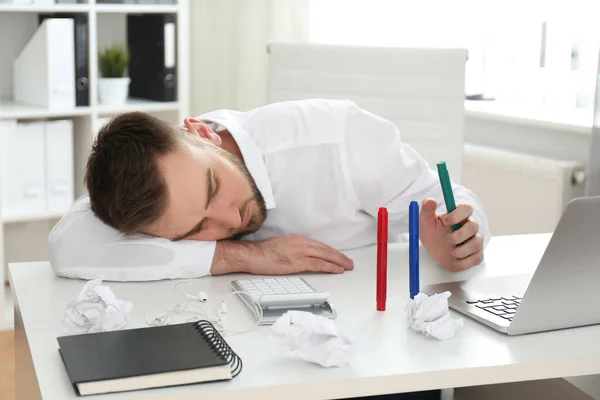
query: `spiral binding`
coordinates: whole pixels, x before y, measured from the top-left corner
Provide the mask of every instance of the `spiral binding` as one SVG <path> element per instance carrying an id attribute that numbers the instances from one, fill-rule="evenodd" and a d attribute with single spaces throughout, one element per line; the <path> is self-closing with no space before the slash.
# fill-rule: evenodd
<path id="1" fill-rule="evenodd" d="M 233 379 L 241 372 L 243 367 L 241 358 L 233 351 L 210 321 L 205 320 L 201 320 L 193 324 L 195 328 L 204 338 L 214 351 L 223 356 L 230 365 Z"/>

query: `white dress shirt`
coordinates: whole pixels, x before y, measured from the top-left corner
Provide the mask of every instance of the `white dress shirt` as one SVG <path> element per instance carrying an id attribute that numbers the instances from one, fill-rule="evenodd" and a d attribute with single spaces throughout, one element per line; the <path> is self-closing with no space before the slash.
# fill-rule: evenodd
<path id="1" fill-rule="evenodd" d="M 265 223 L 256 233 L 246 236 L 246 240 L 260 240 L 289 233 L 296 233 L 343 250 L 376 243 L 378 208 L 384 206 L 388 209 L 390 235 L 407 233 L 409 203 L 431 197 L 438 201 L 438 212 L 446 212 L 437 174 L 415 150 L 401 140 L 399 131 L 392 123 L 360 108 L 351 101 L 317 99 L 270 104 L 247 112 L 220 110 L 202 115 L 196 118 L 229 131 L 237 142 L 247 166 L 266 202 L 268 213 Z M 209 275 L 216 242 L 185 240 L 177 242 L 140 235 L 127 236 L 102 223 L 90 209 L 89 197 L 82 196 L 53 229 L 49 236 L 50 261 L 58 276 L 88 279 L 101 275 L 107 280 L 134 281 L 199 277 Z M 475 195 L 463 186 L 453 183 L 456 204 L 471 204 L 474 208 L 473 219 L 478 222 L 486 244 L 490 237 L 485 216 Z"/>

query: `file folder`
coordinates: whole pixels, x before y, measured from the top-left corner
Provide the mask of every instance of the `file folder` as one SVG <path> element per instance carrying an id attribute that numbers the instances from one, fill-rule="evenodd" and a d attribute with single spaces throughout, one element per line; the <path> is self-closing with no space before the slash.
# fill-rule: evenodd
<path id="1" fill-rule="evenodd" d="M 2 121 L 0 133 L 0 144 L 3 161 L 2 166 L 2 194 L 3 216 L 13 217 L 44 213 L 47 209 L 46 192 L 44 134 L 45 122 L 33 122 L 21 123 Z"/>
<path id="2" fill-rule="evenodd" d="M 75 84 L 76 106 L 89 106 L 89 48 L 88 43 L 89 39 L 88 18 L 87 14 L 77 13 L 54 13 L 50 14 L 40 14 L 38 18 L 40 24 L 45 20 L 51 18 L 68 18 L 73 20 L 74 24 L 74 57 L 75 79 Z"/>
<path id="3" fill-rule="evenodd" d="M 45 122 L 45 156 L 47 212 L 52 213 L 64 213 L 70 208 L 74 201 L 74 188 L 73 133 L 73 124 L 72 120 L 59 120 Z"/>
<path id="4" fill-rule="evenodd" d="M 177 41 L 176 16 L 171 14 L 142 14 L 138 15 L 127 15 L 127 29 L 128 45 L 130 52 L 129 75 L 131 80 L 130 87 L 130 96 L 145 99 L 163 102 L 177 101 L 177 70 L 176 66 L 177 52 Z"/>
<path id="5" fill-rule="evenodd" d="M 14 171 L 10 164 L 11 160 L 11 156 L 16 138 L 17 120 L 0 120 L 0 207 L 0 216 L 7 216 L 15 213 L 16 202 L 17 204 L 16 194 L 12 185 L 11 175 Z"/>
<path id="6" fill-rule="evenodd" d="M 15 101 L 21 103 L 53 109 L 66 109 L 75 107 L 75 71 L 74 62 L 65 62 L 65 60 L 74 60 L 74 21 L 70 19 L 45 19 L 14 61 L 13 66 L 13 89 Z"/>

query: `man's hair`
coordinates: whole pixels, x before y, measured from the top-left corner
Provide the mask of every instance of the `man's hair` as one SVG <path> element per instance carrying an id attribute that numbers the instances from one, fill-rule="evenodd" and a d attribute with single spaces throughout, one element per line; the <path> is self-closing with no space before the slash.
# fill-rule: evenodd
<path id="1" fill-rule="evenodd" d="M 90 197 L 91 209 L 98 218 L 110 226 L 126 234 L 139 233 L 150 224 L 158 219 L 166 208 L 168 197 L 167 187 L 157 162 L 158 158 L 172 151 L 180 145 L 183 135 L 192 136 L 162 120 L 142 112 L 121 113 L 101 128 L 94 142 L 87 163 L 84 180 Z"/>

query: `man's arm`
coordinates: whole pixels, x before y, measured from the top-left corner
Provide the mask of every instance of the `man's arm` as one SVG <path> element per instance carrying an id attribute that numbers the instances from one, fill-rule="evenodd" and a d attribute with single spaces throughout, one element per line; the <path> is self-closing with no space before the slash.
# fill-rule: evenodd
<path id="1" fill-rule="evenodd" d="M 341 273 L 354 268 L 353 261 L 342 253 L 322 243 L 294 234 L 290 234 L 255 242 L 224 240 L 217 243 L 210 274 L 217 275 L 238 272 L 266 275 L 285 275 L 298 273 L 306 271 L 332 273 Z"/>
<path id="2" fill-rule="evenodd" d="M 51 231 L 48 240 L 51 266 L 58 276 L 82 279 L 92 279 L 102 276 L 108 281 L 146 281 L 166 279 L 195 278 L 210 275 L 219 275 L 237 272 L 270 275 L 290 274 L 306 271 L 340 273 L 353 268 L 353 262 L 341 253 L 323 244 L 295 235 L 287 235 L 258 242 L 230 241 L 202 241 L 186 240 L 175 242 L 161 238 L 142 236 L 127 236 L 108 226 L 98 219 L 90 209 L 89 198 L 80 198 Z"/>
<path id="3" fill-rule="evenodd" d="M 91 279 L 101 276 L 110 281 L 146 281 L 166 279 L 193 278 L 209 275 L 216 244 L 212 242 L 187 241 L 173 242 L 166 239 L 150 237 L 141 235 L 129 236 L 123 234 L 105 224 L 96 217 L 91 210 L 88 196 L 81 197 L 54 227 L 47 238 L 51 265 L 57 275 L 70 278 Z"/>

